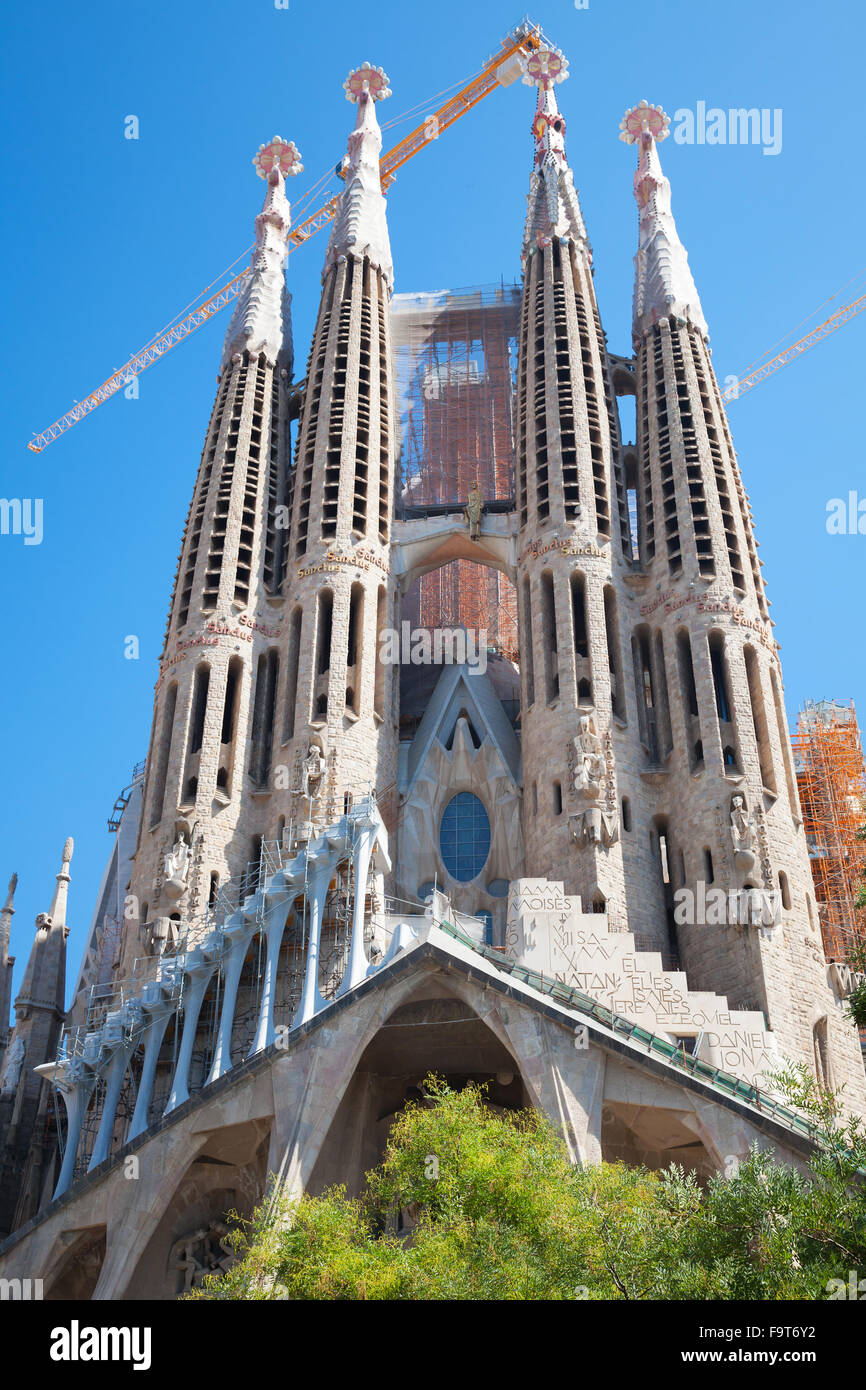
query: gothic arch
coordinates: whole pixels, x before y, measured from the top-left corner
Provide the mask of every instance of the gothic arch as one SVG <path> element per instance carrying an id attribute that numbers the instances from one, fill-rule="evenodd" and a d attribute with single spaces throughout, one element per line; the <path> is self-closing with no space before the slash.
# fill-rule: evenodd
<path id="1" fill-rule="evenodd" d="M 492 1027 L 442 974 L 417 983 L 405 999 L 369 1032 L 339 1105 L 336 1109 L 309 1178 L 307 1190 L 315 1194 L 337 1181 L 346 1184 L 352 1196 L 362 1189 L 364 1174 L 380 1162 L 392 1123 L 408 1102 L 421 1098 L 420 1084 L 429 1071 L 444 1076 L 456 1090 L 472 1081 L 487 1082 L 490 1104 L 501 1110 L 527 1109 L 533 1102 L 518 1060 Z"/>

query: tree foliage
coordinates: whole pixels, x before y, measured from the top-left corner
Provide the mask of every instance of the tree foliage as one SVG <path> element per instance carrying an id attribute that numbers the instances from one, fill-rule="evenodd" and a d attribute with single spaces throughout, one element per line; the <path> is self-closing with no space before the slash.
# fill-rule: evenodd
<path id="1" fill-rule="evenodd" d="M 442 1079 L 427 1077 L 424 1101 L 408 1105 L 395 1121 L 382 1164 L 368 1175 L 364 1196 L 351 1200 L 340 1187 L 293 1203 L 277 1193 L 235 1232 L 238 1261 L 222 1280 L 211 1279 L 189 1297 L 213 1299 L 373 1300 L 826 1299 L 830 1279 L 846 1280 L 850 1269 L 866 1270 L 866 1137 L 859 1122 L 842 1122 L 837 1098 L 821 1092 L 805 1067 L 793 1067 L 776 1078 L 789 1101 L 811 1117 L 818 1142 L 808 1171 L 795 1172 L 756 1147 L 736 1171 L 701 1184 L 676 1166 L 661 1174 L 616 1163 L 573 1168 L 558 1131 L 538 1112 L 498 1113 L 486 1105 L 483 1087 L 471 1085 L 456 1093 Z"/>

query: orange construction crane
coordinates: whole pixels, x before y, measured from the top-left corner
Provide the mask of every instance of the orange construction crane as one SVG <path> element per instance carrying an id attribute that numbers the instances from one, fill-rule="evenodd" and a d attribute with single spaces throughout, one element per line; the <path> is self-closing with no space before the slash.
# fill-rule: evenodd
<path id="1" fill-rule="evenodd" d="M 739 398 L 770 375 L 819 342 L 866 308 L 866 294 L 851 303 L 842 307 L 823 323 L 772 359 L 745 377 L 737 380 L 723 394 L 723 399 L 728 402 Z"/>
<path id="2" fill-rule="evenodd" d="M 507 35 L 499 48 L 470 81 L 427 117 L 403 140 L 380 159 L 381 188 L 384 194 L 396 178 L 396 171 L 499 86 L 509 86 L 519 75 L 519 68 L 514 60 L 548 43 L 540 27 L 525 20 Z M 97 388 L 45 430 L 35 435 L 26 447 L 39 453 L 51 442 L 128 384 L 149 366 L 237 297 L 247 273 L 246 267 L 189 314 L 151 341 Z M 336 217 L 339 195 L 334 195 L 315 212 L 291 230 L 288 239 L 290 254 Z"/>

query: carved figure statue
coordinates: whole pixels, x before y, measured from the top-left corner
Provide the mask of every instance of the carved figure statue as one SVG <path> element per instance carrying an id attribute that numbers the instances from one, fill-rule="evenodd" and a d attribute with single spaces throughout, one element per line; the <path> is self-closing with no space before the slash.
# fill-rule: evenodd
<path id="1" fill-rule="evenodd" d="M 188 876 L 190 857 L 190 847 L 185 838 L 183 831 L 181 830 L 171 850 L 164 854 L 164 876 L 166 881 L 185 884 Z"/>
<path id="2" fill-rule="evenodd" d="M 162 956 L 175 950 L 177 945 L 178 935 L 178 922 L 165 915 L 155 918 L 153 922 L 147 924 L 150 936 L 150 945 L 151 953 L 157 956 Z"/>
<path id="3" fill-rule="evenodd" d="M 732 798 L 730 815 L 732 840 L 735 852 L 749 852 L 753 850 L 754 823 L 749 815 L 743 795 L 737 792 Z"/>
<path id="4" fill-rule="evenodd" d="M 479 539 L 481 531 L 481 520 L 483 512 L 483 498 L 476 478 L 470 489 L 467 502 L 464 511 L 464 518 L 469 528 L 471 541 Z"/>
<path id="5" fill-rule="evenodd" d="M 169 1258 L 169 1268 L 181 1272 L 184 1277 L 184 1292 L 189 1292 L 195 1282 L 200 1281 L 203 1276 L 209 1272 L 208 1268 L 196 1258 L 195 1251 L 208 1234 L 205 1228 L 179 1238 L 172 1247 Z"/>
<path id="6" fill-rule="evenodd" d="M 580 717 L 577 733 L 573 741 L 575 752 L 574 782 L 575 790 L 584 795 L 598 795 L 601 783 L 606 771 L 606 764 L 602 742 L 595 729 L 594 716 L 587 714 Z"/>
<path id="7" fill-rule="evenodd" d="M 15 1036 L 8 1047 L 0 1090 L 0 1094 L 8 1094 L 16 1092 L 25 1054 L 25 1046 L 22 1038 Z"/>
<path id="8" fill-rule="evenodd" d="M 326 767 L 326 762 L 321 749 L 316 743 L 311 741 L 301 769 L 301 795 L 308 798 L 317 796 Z"/>

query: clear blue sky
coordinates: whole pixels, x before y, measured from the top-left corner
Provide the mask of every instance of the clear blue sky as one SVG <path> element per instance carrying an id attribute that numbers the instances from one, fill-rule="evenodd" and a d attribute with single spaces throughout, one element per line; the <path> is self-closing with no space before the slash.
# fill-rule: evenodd
<path id="1" fill-rule="evenodd" d="M 259 144 L 276 133 L 298 142 L 306 168 L 289 192 L 298 196 L 342 156 L 354 113 L 341 88 L 348 70 L 369 59 L 388 71 L 394 95 L 379 111 L 383 123 L 477 70 L 520 15 L 499 3 L 290 0 L 286 11 L 267 0 L 152 0 L 146 5 L 54 2 L 4 12 L 5 301 L 2 496 L 44 500 L 44 542 L 25 548 L 22 537 L 0 536 L 5 646 L 0 687 L 3 769 L 0 887 L 14 868 L 21 875 L 13 933 L 19 984 L 36 913 L 47 909 L 65 836 L 76 837 L 70 896 L 70 976 L 74 977 L 110 841 L 105 822 L 116 795 L 147 748 L 153 684 L 181 533 L 212 401 L 225 312 L 142 375 L 138 401 L 117 397 L 37 456 L 24 445 L 152 336 L 249 244 L 263 190 L 250 161 Z M 707 319 L 719 377 L 740 372 L 779 339 L 791 341 L 801 320 L 863 267 L 866 192 L 861 170 L 864 18 L 859 4 L 733 0 L 720 7 L 665 0 L 593 0 L 581 11 L 567 0 L 541 0 L 530 13 L 571 60 L 571 79 L 559 89 L 569 153 L 594 249 L 598 298 L 611 349 L 628 354 L 636 217 L 631 187 L 635 152 L 616 139 L 623 111 L 644 96 L 673 112 L 697 105 L 783 109 L 783 151 L 771 158 L 753 146 L 663 145 L 662 156 Z M 783 659 L 789 717 L 807 697 L 854 697 L 866 721 L 862 604 L 866 536 L 827 536 L 827 499 L 866 489 L 862 430 L 853 431 L 866 342 L 865 314 L 729 408 L 734 436 L 755 514 Z M 399 292 L 463 286 L 516 277 L 531 154 L 532 90 L 518 84 L 496 93 L 402 171 L 390 194 L 389 219 Z M 290 259 L 299 376 L 303 374 L 325 246 L 322 234 Z M 140 660 L 124 660 L 124 637 L 140 639 Z M 139 117 L 140 139 L 123 139 L 126 116 Z M 405 121 L 386 134 L 386 146 L 412 128 Z"/>

